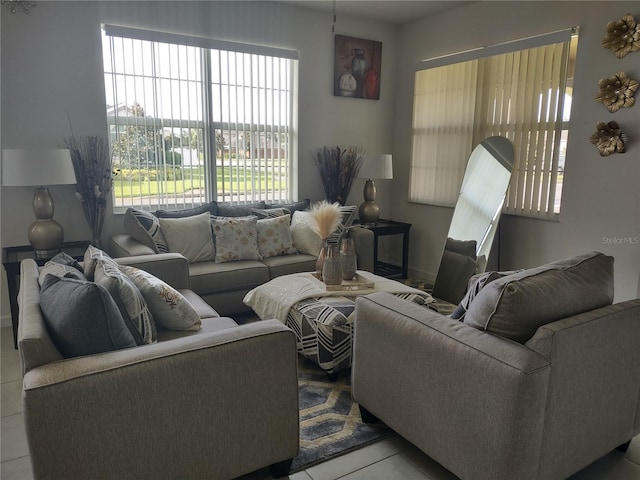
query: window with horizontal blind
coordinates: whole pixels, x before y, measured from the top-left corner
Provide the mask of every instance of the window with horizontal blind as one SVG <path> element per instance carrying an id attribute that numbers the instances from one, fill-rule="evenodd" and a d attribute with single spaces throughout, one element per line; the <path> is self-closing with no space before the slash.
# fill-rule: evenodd
<path id="1" fill-rule="evenodd" d="M 495 135 L 505 136 L 513 142 L 516 150 L 516 160 L 503 211 L 507 213 L 550 219 L 557 218 L 560 209 L 575 54 L 577 47 L 577 28 L 517 41 L 427 61 L 419 65 L 415 76 L 411 168 L 409 201 L 447 206 L 455 206 L 468 157 L 473 149 L 484 138 Z"/>
<path id="2" fill-rule="evenodd" d="M 187 208 L 212 200 L 242 204 L 263 200 L 271 204 L 293 200 L 295 158 L 297 51 L 113 26 L 103 25 L 103 58 L 108 125 L 116 172 L 113 191 L 114 211 L 124 211 L 128 206 L 149 210 L 161 208 Z"/>

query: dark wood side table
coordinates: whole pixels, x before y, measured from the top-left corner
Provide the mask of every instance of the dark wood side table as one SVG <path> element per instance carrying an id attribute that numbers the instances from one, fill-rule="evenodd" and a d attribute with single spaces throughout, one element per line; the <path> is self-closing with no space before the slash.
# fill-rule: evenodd
<path id="1" fill-rule="evenodd" d="M 409 231 L 411 224 L 389 220 L 379 219 L 375 224 L 368 224 L 360 222 L 360 224 L 372 231 L 374 235 L 374 274 L 389 278 L 408 278 Z M 378 244 L 379 237 L 389 235 L 403 235 L 402 260 L 402 266 L 400 267 L 384 262 L 378 260 Z"/>
<path id="2" fill-rule="evenodd" d="M 32 245 L 27 246 L 19 246 L 7 247 L 2 249 L 2 260 L 6 273 L 9 299 L 13 332 L 14 346 L 17 349 L 18 306 L 17 301 L 21 260 L 29 258 L 34 259 L 39 266 L 44 265 L 50 258 L 36 258 Z M 82 260 L 86 249 L 91 244 L 87 241 L 64 242 L 61 250 L 78 260 Z"/>

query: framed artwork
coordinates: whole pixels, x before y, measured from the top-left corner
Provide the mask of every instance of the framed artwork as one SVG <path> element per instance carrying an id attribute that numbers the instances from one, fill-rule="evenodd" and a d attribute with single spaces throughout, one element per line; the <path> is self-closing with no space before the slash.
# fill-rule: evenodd
<path id="1" fill-rule="evenodd" d="M 382 42 L 340 35 L 335 35 L 334 82 L 334 96 L 337 96 L 378 100 L 380 96 L 380 87 Z"/>

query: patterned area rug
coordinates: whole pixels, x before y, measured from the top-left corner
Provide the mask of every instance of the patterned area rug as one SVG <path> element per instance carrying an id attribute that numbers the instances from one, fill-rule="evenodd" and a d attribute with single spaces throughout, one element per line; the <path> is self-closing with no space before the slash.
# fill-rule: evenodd
<path id="1" fill-rule="evenodd" d="M 291 473 L 299 471 L 382 439 L 392 434 L 392 430 L 382 424 L 365 424 L 361 421 L 358 405 L 351 400 L 350 370 L 344 370 L 338 373 L 336 381 L 331 383 L 325 373 L 304 357 L 299 356 L 298 370 L 299 382 L 300 426 L 300 452 L 293 462 Z"/>

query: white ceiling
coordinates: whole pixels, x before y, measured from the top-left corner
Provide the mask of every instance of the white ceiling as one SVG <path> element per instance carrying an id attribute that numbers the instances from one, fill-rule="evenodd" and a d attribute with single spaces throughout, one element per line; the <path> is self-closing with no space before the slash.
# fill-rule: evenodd
<path id="1" fill-rule="evenodd" d="M 445 11 L 453 9 L 465 4 L 473 3 L 472 1 L 454 0 L 435 1 L 419 0 L 336 0 L 336 14 L 339 21 L 340 14 L 359 16 L 383 22 L 399 25 Z M 282 3 L 287 3 L 317 10 L 327 11 L 330 16 L 333 9 L 334 0 L 286 0 Z"/>

